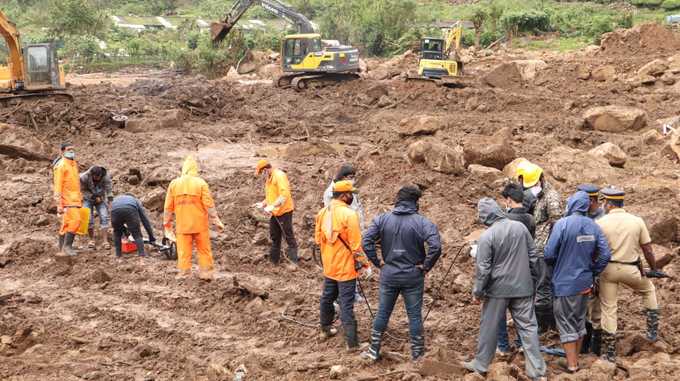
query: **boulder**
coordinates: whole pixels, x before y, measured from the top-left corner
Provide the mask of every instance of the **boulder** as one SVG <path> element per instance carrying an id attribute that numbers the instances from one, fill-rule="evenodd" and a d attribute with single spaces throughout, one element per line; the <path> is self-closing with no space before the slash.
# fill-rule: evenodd
<path id="1" fill-rule="evenodd" d="M 643 142 L 648 145 L 656 144 L 662 140 L 663 140 L 663 136 L 656 130 L 649 130 L 642 135 Z"/>
<path id="2" fill-rule="evenodd" d="M 183 125 L 184 118 L 183 113 L 180 109 L 171 109 L 169 110 L 165 110 L 161 116 L 160 115 L 158 126 L 162 129 L 182 129 Z"/>
<path id="3" fill-rule="evenodd" d="M 615 374 L 617 369 L 615 364 L 601 359 L 597 359 L 592 365 L 591 363 L 590 369 L 592 373 L 606 376 L 608 379 L 612 379 Z"/>
<path id="4" fill-rule="evenodd" d="M 613 81 L 616 77 L 616 70 L 614 66 L 610 65 L 606 65 L 597 68 L 592 71 L 592 79 L 596 81 L 602 81 L 600 82 L 609 81 Z"/>
<path id="5" fill-rule="evenodd" d="M 401 120 L 397 129 L 399 135 L 404 136 L 431 135 L 442 128 L 446 126 L 446 122 L 441 118 L 428 115 L 419 115 Z"/>
<path id="6" fill-rule="evenodd" d="M 268 64 L 264 65 L 258 69 L 257 73 L 259 77 L 263 78 L 270 79 L 278 78 L 282 73 L 281 66 L 277 64 L 271 63 L 273 64 Z"/>
<path id="7" fill-rule="evenodd" d="M 675 84 L 676 83 L 676 79 L 674 75 L 670 73 L 667 72 L 660 77 L 661 82 L 665 85 L 670 86 Z"/>
<path id="8" fill-rule="evenodd" d="M 680 73 L 680 53 L 678 53 L 668 58 L 668 71 L 671 73 L 676 74 Z"/>
<path id="9" fill-rule="evenodd" d="M 487 374 L 487 379 L 491 380 L 504 381 L 514 381 L 518 375 L 519 369 L 508 363 L 499 361 L 500 362 L 495 362 L 490 365 Z"/>
<path id="10" fill-rule="evenodd" d="M 0 154 L 14 158 L 21 158 L 33 161 L 44 161 L 49 162 L 56 152 L 52 149 L 48 148 L 45 143 L 38 139 L 36 135 L 27 129 L 11 125 L 0 123 Z"/>
<path id="11" fill-rule="evenodd" d="M 513 87 L 523 82 L 523 78 L 518 65 L 514 62 L 506 62 L 508 63 L 503 63 L 495 67 L 483 76 L 482 82 L 492 87 L 505 88 Z"/>
<path id="12" fill-rule="evenodd" d="M 475 179 L 481 180 L 483 182 L 489 184 L 494 183 L 495 181 L 503 179 L 505 177 L 502 171 L 496 168 L 488 167 L 483 166 L 475 164 L 468 165 L 468 169 Z"/>
<path id="13" fill-rule="evenodd" d="M 529 161 L 525 158 L 521 157 L 515 159 L 509 163 L 503 168 L 503 172 L 506 177 L 511 178 L 515 178 L 516 176 L 517 167 L 518 167 L 520 163 L 524 161 Z"/>
<path id="14" fill-rule="evenodd" d="M 530 82 L 534 80 L 539 72 L 544 69 L 548 67 L 547 63 L 542 60 L 533 59 L 535 60 L 518 60 L 514 61 L 518 68 L 521 76 L 524 81 Z"/>
<path id="15" fill-rule="evenodd" d="M 154 168 L 149 175 L 145 176 L 143 183 L 144 185 L 152 187 L 159 186 L 166 186 L 176 177 L 181 174 L 178 168 L 171 167 L 165 166 Z"/>
<path id="16" fill-rule="evenodd" d="M 464 147 L 465 157 L 465 161 L 470 164 L 476 164 L 493 168 L 502 169 L 516 158 L 516 152 L 510 144 L 506 143 L 493 143 L 489 144 L 489 141 L 484 142 L 483 140 L 475 139 L 467 140 Z"/>
<path id="17" fill-rule="evenodd" d="M 639 214 L 645 222 L 648 228 L 653 243 L 660 244 L 672 243 L 678 239 L 678 232 L 679 222 L 674 210 L 667 209 L 661 212 L 649 212 L 645 210 L 641 210 Z"/>
<path id="18" fill-rule="evenodd" d="M 163 188 L 155 188 L 150 192 L 143 197 L 142 197 L 141 201 L 145 208 L 152 211 L 159 211 L 163 209 L 166 193 Z"/>
<path id="19" fill-rule="evenodd" d="M 656 59 L 641 67 L 637 72 L 640 75 L 648 75 L 652 76 L 657 77 L 661 76 L 668 68 L 668 66 L 664 60 L 660 59 Z"/>
<path id="20" fill-rule="evenodd" d="M 438 172 L 457 175 L 462 174 L 465 170 L 465 161 L 463 149 L 459 146 L 452 147 L 432 138 L 428 138 L 412 143 L 407 150 L 407 156 L 410 163 L 425 163 L 431 169 Z"/>
<path id="21" fill-rule="evenodd" d="M 674 156 L 673 159 L 677 161 L 678 160 L 680 160 L 680 131 L 678 132 L 672 133 L 670 136 L 670 140 L 668 144 L 668 149 L 672 152 Z"/>
<path id="22" fill-rule="evenodd" d="M 437 377 L 450 379 L 453 378 L 460 377 L 468 373 L 463 367 L 455 362 L 450 361 L 446 362 L 442 362 L 429 359 L 425 359 L 420 363 L 420 367 L 418 371 L 419 374 L 426 377 Z"/>
<path id="23" fill-rule="evenodd" d="M 589 153 L 596 156 L 602 157 L 608 160 L 609 164 L 616 167 L 623 167 L 627 160 L 627 155 L 620 147 L 615 144 L 608 142 L 606 142 L 590 150 Z"/>
<path id="24" fill-rule="evenodd" d="M 584 114 L 585 125 L 598 131 L 611 132 L 624 132 L 628 130 L 639 130 L 647 124 L 647 113 L 643 110 L 637 108 L 614 105 L 609 106 L 603 106 L 590 108 Z"/>
<path id="25" fill-rule="evenodd" d="M 587 80 L 591 78 L 591 70 L 586 65 L 580 64 L 576 66 L 576 72 L 577 78 L 583 80 Z"/>
<path id="26" fill-rule="evenodd" d="M 607 179 L 614 178 L 616 174 L 606 159 L 591 154 L 577 149 L 573 149 L 565 146 L 557 146 L 543 156 L 542 166 L 546 172 L 554 177 L 558 181 L 576 185 L 580 183 L 612 183 L 614 182 Z"/>
<path id="27" fill-rule="evenodd" d="M 340 365 L 333 365 L 335 366 L 331 366 L 329 374 L 330 379 L 339 379 L 343 378 L 349 373 L 349 369 L 347 367 Z"/>

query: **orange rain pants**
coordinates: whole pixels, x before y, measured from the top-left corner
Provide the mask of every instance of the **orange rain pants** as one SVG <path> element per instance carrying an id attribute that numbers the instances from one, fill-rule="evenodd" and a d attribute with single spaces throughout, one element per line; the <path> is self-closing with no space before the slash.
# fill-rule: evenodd
<path id="1" fill-rule="evenodd" d="M 193 245 L 195 242 L 198 253 L 198 264 L 201 272 L 209 271 L 213 271 L 213 259 L 211 247 L 209 231 L 203 231 L 203 232 L 191 234 L 176 234 L 177 241 L 178 265 L 179 270 L 183 271 L 187 271 L 191 270 L 192 252 Z"/>
<path id="2" fill-rule="evenodd" d="M 65 207 L 64 212 L 62 218 L 62 222 L 59 235 L 63 235 L 67 233 L 71 233 L 76 234 L 79 229 L 81 221 L 80 214 L 80 207 Z"/>

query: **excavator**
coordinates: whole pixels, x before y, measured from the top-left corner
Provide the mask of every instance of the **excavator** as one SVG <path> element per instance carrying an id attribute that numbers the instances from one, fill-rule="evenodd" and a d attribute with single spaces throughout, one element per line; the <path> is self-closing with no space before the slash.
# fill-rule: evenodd
<path id="1" fill-rule="evenodd" d="M 60 90 L 65 90 L 64 72 L 62 67 L 58 65 L 56 50 L 53 45 L 48 43 L 28 44 L 22 47 L 20 40 L 20 34 L 15 24 L 8 19 L 0 9 L 0 33 L 6 42 L 8 57 L 8 66 L 0 66 L 0 104 L 10 99 L 55 96 L 65 97 L 72 101 L 72 96 Z"/>
<path id="2" fill-rule="evenodd" d="M 247 10 L 254 5 L 260 5 L 266 10 L 294 25 L 298 29 L 298 34 L 288 35 L 283 38 L 281 50 L 281 66 L 283 75 L 275 80 L 275 85 L 282 88 L 291 87 L 297 90 L 302 90 L 312 86 L 321 86 L 342 81 L 351 80 L 359 78 L 359 52 L 355 47 L 344 46 L 333 40 L 322 40 L 310 20 L 279 0 L 236 0 L 223 22 L 211 24 L 211 34 L 213 43 L 217 44 L 223 40 Z"/>
<path id="3" fill-rule="evenodd" d="M 463 76 L 463 64 L 458 57 L 463 28 L 459 21 L 450 29 L 444 38 L 430 37 L 425 37 L 421 39 L 419 63 L 418 71 L 417 75 L 408 75 L 407 80 L 419 80 L 430 81 L 442 86 L 451 87 L 465 87 L 468 79 Z"/>

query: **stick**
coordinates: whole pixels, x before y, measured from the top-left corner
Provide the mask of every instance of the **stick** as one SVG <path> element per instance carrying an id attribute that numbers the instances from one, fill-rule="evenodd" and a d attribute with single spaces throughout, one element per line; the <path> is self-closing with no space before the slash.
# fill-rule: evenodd
<path id="1" fill-rule="evenodd" d="M 456 260 L 462 251 L 462 249 L 467 245 L 463 244 L 460 248 L 457 253 L 454 257 L 445 275 L 440 282 L 440 286 L 437 291 L 439 291 L 441 287 L 441 285 L 448 276 Z M 435 303 L 435 301 L 433 297 L 433 301 L 430 305 L 423 320 L 423 326 L 427 318 Z"/>

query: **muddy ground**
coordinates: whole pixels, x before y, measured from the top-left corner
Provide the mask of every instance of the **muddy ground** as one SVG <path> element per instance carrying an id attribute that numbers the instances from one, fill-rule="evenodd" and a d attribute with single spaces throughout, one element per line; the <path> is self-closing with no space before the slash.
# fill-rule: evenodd
<path id="1" fill-rule="evenodd" d="M 482 227 L 476 223 L 475 203 L 483 196 L 498 197 L 505 176 L 501 171 L 515 158 L 524 157 L 543 165 L 550 180 L 565 197 L 584 181 L 623 186 L 629 194 L 628 209 L 647 218 L 658 255 L 673 255 L 679 240 L 677 135 L 661 136 L 661 120 L 676 116 L 680 105 L 675 36 L 640 29 L 611 36 L 599 47 L 568 54 L 511 51 L 470 53 L 467 71 L 479 81 L 461 90 L 402 80 L 413 56 L 372 64 L 365 79 L 300 93 L 267 85 L 162 72 L 139 71 L 71 79 L 74 102 L 47 100 L 5 104 L 0 110 L 1 145 L 24 148 L 17 156 L 0 156 L 0 324 L 0 378 L 10 380 L 227 380 L 241 364 L 247 369 L 247 380 L 329 380 L 331 366 L 341 365 L 347 370 L 336 377 L 351 380 L 440 380 L 465 378 L 453 364 L 474 354 L 480 307 L 470 300 L 473 261 L 465 251 L 454 257 L 468 234 Z M 386 358 L 374 366 L 361 363 L 356 353 L 346 353 L 342 337 L 321 341 L 316 327 L 322 274 L 312 258 L 313 219 L 321 203 L 321 195 L 340 163 L 353 162 L 359 167 L 361 196 L 369 217 L 390 208 L 400 185 L 414 182 L 426 189 L 420 211 L 438 224 L 444 241 L 444 256 L 428 276 L 425 304 L 433 309 L 425 325 L 429 360 L 420 365 L 408 362 L 407 320 L 400 304 L 394 313 L 384 347 Z M 49 158 L 55 158 L 59 142 L 74 141 L 82 171 L 92 164 L 104 165 L 113 176 L 115 193 L 131 192 L 143 199 L 160 236 L 163 190 L 179 171 L 183 157 L 191 153 L 199 158 L 202 174 L 211 187 L 227 231 L 212 236 L 218 274 L 215 282 L 176 281 L 174 264 L 155 252 L 143 262 L 131 255 L 117 261 L 110 251 L 86 249 L 82 238 L 80 254 L 73 263 L 55 261 L 58 220 L 51 198 Z M 628 291 L 622 291 L 619 322 L 619 368 L 613 369 L 589 356 L 582 362 L 586 369 L 571 377 L 560 372 L 553 357 L 546 356 L 552 379 L 673 380 L 680 369 L 680 300 L 673 280 L 657 280 L 662 319 L 659 344 L 648 344 L 642 337 L 645 328 L 641 300 Z M 266 156 L 288 172 L 296 204 L 294 222 L 303 260 L 295 273 L 266 261 L 268 224 L 249 206 L 263 197 L 262 182 L 253 177 L 254 162 Z M 621 105 L 628 114 L 639 108 L 644 115 L 620 128 L 597 130 L 583 116 L 593 106 Z M 497 362 L 488 379 L 525 380 L 522 354 Z M 626 159 L 603 157 L 587 152 L 607 141 L 619 146 Z M 366 305 L 356 304 L 362 342 L 368 339 L 370 316 Z M 377 307 L 377 280 L 364 281 L 373 312 Z M 125 128 L 111 120 L 115 114 L 129 118 Z M 557 343 L 556 333 L 543 336 L 545 344 Z M 677 264 L 671 263 L 664 270 L 675 276 Z M 443 274 L 455 258 L 456 263 L 446 280 Z M 657 68 L 639 70 L 658 58 Z"/>

